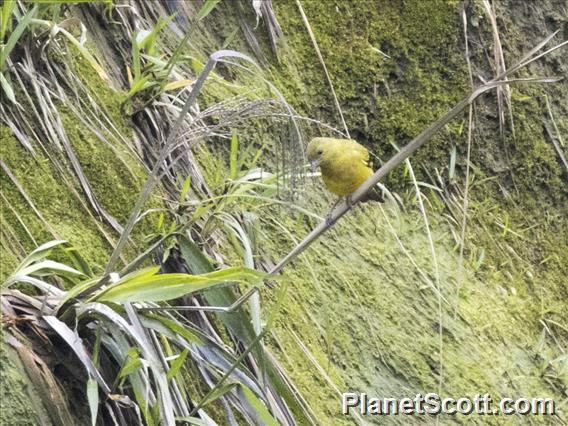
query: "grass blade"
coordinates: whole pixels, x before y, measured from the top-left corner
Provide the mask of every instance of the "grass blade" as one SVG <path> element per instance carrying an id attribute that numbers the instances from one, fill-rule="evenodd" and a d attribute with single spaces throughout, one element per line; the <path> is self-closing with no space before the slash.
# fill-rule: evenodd
<path id="1" fill-rule="evenodd" d="M 99 398 L 97 381 L 91 378 L 87 382 L 87 396 L 91 417 L 91 425 L 94 426 L 96 425 L 98 410 Z"/>
<path id="2" fill-rule="evenodd" d="M 84 346 L 81 339 L 77 333 L 72 330 L 64 323 L 55 317 L 53 316 L 44 316 L 43 318 L 49 325 L 71 348 L 75 353 L 91 377 L 93 377 L 106 394 L 110 394 L 111 390 L 102 377 L 91 359 Z"/>
<path id="3" fill-rule="evenodd" d="M 200 9 L 196 17 L 198 21 L 202 20 L 208 16 L 213 10 L 221 0 L 206 0 L 203 5 Z"/>
<path id="4" fill-rule="evenodd" d="M 11 34 L 7 42 L 2 48 L 0 52 L 0 70 L 3 70 L 5 63 L 11 52 L 15 46 L 25 30 L 28 26 L 33 18 L 37 10 L 38 6 L 36 5 L 26 14 L 18 24 L 14 30 Z M 4 7 L 9 8 L 9 6 L 3 5 L 3 10 Z M 7 19 L 4 15 L 1 19 Z M 3 32 L 5 27 L 3 27 Z"/>
<path id="5" fill-rule="evenodd" d="M 4 42 L 4 38 L 8 29 L 8 24 L 10 23 L 10 19 L 12 15 L 12 12 L 16 3 L 15 0 L 5 0 L 0 11 L 0 43 Z"/>
<path id="6" fill-rule="evenodd" d="M 182 353 L 178 355 L 178 357 L 171 363 L 171 367 L 167 373 L 167 379 L 170 380 L 178 374 L 186 359 L 189 353 L 189 349 L 184 349 Z"/>

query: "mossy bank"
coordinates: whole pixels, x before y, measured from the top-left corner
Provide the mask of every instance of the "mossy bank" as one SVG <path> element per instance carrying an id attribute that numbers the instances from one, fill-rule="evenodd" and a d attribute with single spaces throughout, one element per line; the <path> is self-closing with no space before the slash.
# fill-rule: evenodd
<path id="1" fill-rule="evenodd" d="M 566 174 L 542 123 L 550 125 L 544 94 L 548 97 L 559 131 L 567 141 L 567 107 L 561 101 L 568 96 L 566 84 L 550 86 L 514 86 L 512 100 L 513 129 L 508 123 L 501 137 L 495 95 L 488 95 L 476 105 L 464 257 L 460 260 L 461 206 L 466 163 L 467 115 L 452 122 L 411 159 L 422 193 L 428 224 L 419 210 L 415 190 L 407 168 L 399 167 L 385 182 L 404 201 L 404 210 L 392 201 L 358 206 L 284 271 L 279 282 L 288 285 L 288 297 L 268 343 L 323 425 L 355 423 L 361 419 L 340 415 L 342 391 L 364 392 L 379 397 L 414 397 L 416 393 L 441 392 L 442 396 L 460 397 L 488 393 L 496 400 L 502 397 L 550 397 L 556 400 L 559 417 L 566 419 L 567 366 L 564 354 L 567 343 L 568 209 Z M 302 1 L 331 76 L 351 134 L 384 161 L 469 92 L 469 76 L 464 54 L 462 3 L 449 1 L 376 2 Z M 2 158 L 45 219 L 40 219 L 9 177 L 2 173 L 3 219 L 9 226 L 3 234 L 2 273 L 4 277 L 35 244 L 56 237 L 70 240 L 91 263 L 103 267 L 116 236 L 107 226 L 90 218 L 84 205 L 69 191 L 57 172 L 25 151 L 6 127 L 2 127 Z M 301 114 L 341 127 L 328 84 L 294 0 L 273 4 L 284 35 L 278 60 L 270 50 L 263 21 L 255 32 L 267 60 L 265 74 Z M 94 137 L 62 106 L 63 125 L 95 192 L 106 209 L 124 223 L 147 171 L 126 154 L 122 160 L 116 159 L 114 151 Z M 512 63 L 558 25 L 560 2 L 550 1 L 516 8 L 504 1 L 495 5 L 507 62 Z M 256 261 L 277 261 L 314 227 L 316 221 L 290 208 L 242 204 L 234 210 L 255 209 L 259 219 Z M 228 37 L 240 28 L 231 2 L 222 2 L 205 21 L 193 54 L 202 57 L 224 46 L 253 54 L 244 37 Z M 493 74 L 491 28 L 480 3 L 467 6 L 474 71 L 488 80 Z M 197 152 L 204 174 L 215 191 L 222 191 L 227 161 L 219 143 L 204 146 Z M 293 202 L 324 217 L 332 201 L 317 180 L 308 180 Z M 243 145 L 282 139 L 282 130 L 262 121 L 238 130 Z M 118 107 L 125 94 L 107 88 L 100 98 L 111 121 L 127 133 L 128 123 Z M 566 59 L 556 54 L 524 71 L 526 75 L 566 73 Z M 200 100 L 201 107 L 234 92 L 212 80 Z M 429 417 L 386 417 L 379 421 L 402 424 L 434 422 Z M 440 420 L 501 424 L 502 418 L 456 417 Z M 253 76 L 235 71 L 230 80 L 256 90 Z M 513 420 L 547 424 L 558 420 L 544 415 Z M 238 264 L 240 252 L 227 245 L 226 259 Z M 81 68 L 93 88 L 102 85 L 95 74 Z M 275 168 L 279 158 L 267 150 L 263 163 Z M 261 296 L 269 310 L 275 294 L 267 289 Z M 305 129 L 307 136 L 330 132 L 315 126 Z M 455 168 L 450 174 L 451 153 L 455 146 Z M 152 229 L 140 228 L 136 241 Z"/>

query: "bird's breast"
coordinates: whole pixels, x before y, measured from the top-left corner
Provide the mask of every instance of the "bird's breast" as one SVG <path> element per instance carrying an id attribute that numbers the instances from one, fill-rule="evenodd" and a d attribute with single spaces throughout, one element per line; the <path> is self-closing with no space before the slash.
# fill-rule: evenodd
<path id="1" fill-rule="evenodd" d="M 367 166 L 359 159 L 348 158 L 342 159 L 340 158 L 321 165 L 322 178 L 328 190 L 339 196 L 346 196 L 352 193 L 362 185 L 373 173 L 372 169 Z"/>

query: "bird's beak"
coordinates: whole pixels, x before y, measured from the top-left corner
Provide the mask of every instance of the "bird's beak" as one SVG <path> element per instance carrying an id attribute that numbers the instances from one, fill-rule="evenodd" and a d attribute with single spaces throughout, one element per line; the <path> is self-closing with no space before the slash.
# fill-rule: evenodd
<path id="1" fill-rule="evenodd" d="M 314 173 L 316 172 L 319 165 L 321 161 L 320 159 L 315 159 L 310 162 L 312 169 L 312 170 Z"/>

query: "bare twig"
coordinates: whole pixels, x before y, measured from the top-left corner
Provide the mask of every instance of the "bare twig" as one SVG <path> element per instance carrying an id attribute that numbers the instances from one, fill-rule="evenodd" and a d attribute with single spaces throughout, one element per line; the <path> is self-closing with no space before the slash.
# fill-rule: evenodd
<path id="1" fill-rule="evenodd" d="M 548 124 L 545 123 L 545 128 L 548 135 L 551 140 L 556 151 L 567 172 L 568 172 L 568 163 L 557 140 L 555 136 L 550 129 L 548 125 Z"/>
<path id="2" fill-rule="evenodd" d="M 462 221 L 461 225 L 460 248 L 458 263 L 458 272 L 457 281 L 456 302 L 454 312 L 454 316 L 457 315 L 459 307 L 459 300 L 461 288 L 463 281 L 463 264 L 465 241 L 465 234 L 467 219 L 469 184 L 471 150 L 473 126 L 474 125 L 473 116 L 473 104 L 469 105 L 468 118 L 467 146 L 466 169 L 462 207 Z M 469 54 L 469 42 L 467 32 L 467 18 L 465 9 L 463 9 L 462 14 L 464 29 L 465 58 L 467 63 L 470 85 L 473 91 L 474 86 L 472 69 Z"/>
<path id="3" fill-rule="evenodd" d="M 562 138 L 561 133 L 557 126 L 556 121 L 554 117 L 550 103 L 547 95 L 544 95 L 546 105 L 549 117 L 553 125 L 555 132 L 555 134 L 561 146 L 565 146 L 565 144 Z"/>
<path id="4" fill-rule="evenodd" d="M 344 202 L 337 207 L 331 214 L 328 220 L 322 222 L 308 235 L 270 271 L 271 275 L 280 272 L 284 267 L 301 253 L 323 233 L 330 229 L 335 223 L 340 218 L 352 208 L 370 190 L 383 178 L 411 155 L 425 143 L 432 138 L 434 134 L 447 124 L 480 96 L 494 88 L 507 84 L 525 82 L 534 82 L 549 83 L 561 81 L 563 77 L 524 78 L 504 80 L 506 76 L 526 66 L 541 57 L 565 46 L 568 41 L 563 42 L 536 56 L 532 56 L 545 45 L 559 31 L 557 31 L 540 43 L 508 71 L 502 73 L 492 80 L 474 90 L 459 102 L 447 113 L 436 121 L 421 133 L 389 160 L 352 194 L 350 203 Z"/>

